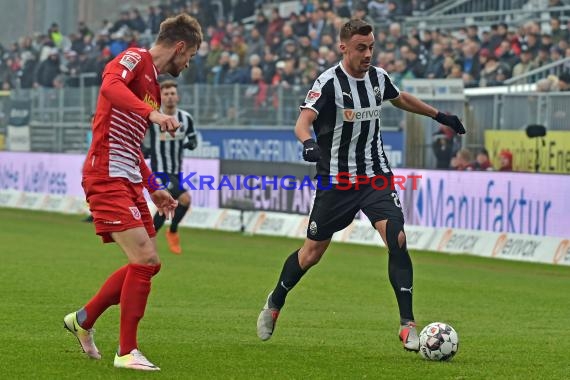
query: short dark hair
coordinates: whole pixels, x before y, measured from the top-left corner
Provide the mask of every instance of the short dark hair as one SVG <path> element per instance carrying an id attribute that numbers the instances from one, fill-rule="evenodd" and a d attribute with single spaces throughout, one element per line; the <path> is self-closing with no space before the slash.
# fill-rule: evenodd
<path id="1" fill-rule="evenodd" d="M 172 80 L 166 80 L 160 83 L 160 88 L 161 90 L 165 89 L 172 88 L 172 87 L 177 88 L 178 85 L 176 81 Z"/>
<path id="2" fill-rule="evenodd" d="M 345 23 L 342 27 L 340 31 L 340 41 L 348 41 L 352 36 L 357 35 L 361 35 L 366 36 L 373 32 L 373 27 L 366 22 L 360 19 L 352 19 Z"/>

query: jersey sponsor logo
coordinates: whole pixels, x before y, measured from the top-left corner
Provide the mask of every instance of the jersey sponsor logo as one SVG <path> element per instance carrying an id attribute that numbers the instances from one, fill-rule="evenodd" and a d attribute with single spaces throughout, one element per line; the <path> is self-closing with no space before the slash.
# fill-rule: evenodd
<path id="1" fill-rule="evenodd" d="M 343 114 L 343 120 L 347 122 L 354 122 L 369 121 L 381 118 L 380 117 L 381 106 L 376 106 L 374 107 L 355 109 L 344 109 Z"/>
<path id="2" fill-rule="evenodd" d="M 305 101 L 305 103 L 310 104 L 314 104 L 320 98 L 321 94 L 321 92 L 312 90 L 310 90 L 307 95 Z"/>
<path id="3" fill-rule="evenodd" d="M 141 60 L 141 56 L 136 53 L 132 52 L 126 52 L 123 56 L 119 62 L 122 65 L 130 71 L 132 72 L 135 68 L 140 62 Z M 128 54 L 131 53 L 133 54 Z"/>
<path id="4" fill-rule="evenodd" d="M 148 93 L 146 93 L 143 99 L 143 101 L 147 104 L 148 104 L 155 110 L 159 110 L 160 106 L 158 102 Z"/>
<path id="5" fill-rule="evenodd" d="M 141 218 L 141 214 L 138 208 L 136 207 L 129 207 L 129 211 L 130 210 L 132 214 L 134 219 L 136 220 L 140 220 Z"/>

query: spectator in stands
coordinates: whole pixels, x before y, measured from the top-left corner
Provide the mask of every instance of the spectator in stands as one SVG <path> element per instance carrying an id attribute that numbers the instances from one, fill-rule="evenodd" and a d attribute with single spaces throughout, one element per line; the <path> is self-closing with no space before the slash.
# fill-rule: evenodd
<path id="1" fill-rule="evenodd" d="M 471 40 L 467 40 L 464 44 L 462 49 L 463 55 L 463 64 L 462 71 L 466 74 L 472 79 L 467 83 L 468 87 L 475 87 L 479 80 L 480 71 L 481 71 L 480 65 L 479 54 L 479 44 L 475 41 Z"/>
<path id="2" fill-rule="evenodd" d="M 471 151 L 466 148 L 461 148 L 457 153 L 455 157 L 455 168 L 456 170 L 465 171 L 469 171 L 474 170 L 473 161 L 473 157 Z"/>
<path id="3" fill-rule="evenodd" d="M 479 30 L 477 25 L 469 25 L 467 28 L 467 38 L 472 41 L 474 41 L 480 44 L 481 42 L 481 40 L 479 36 Z"/>
<path id="4" fill-rule="evenodd" d="M 507 69 L 512 70 L 512 68 L 518 61 L 518 57 L 514 54 L 512 50 L 512 46 L 510 42 L 504 39 L 494 51 L 494 55 L 502 66 Z"/>
<path id="5" fill-rule="evenodd" d="M 212 78 L 212 83 L 215 85 L 221 85 L 226 83 L 226 75 L 229 69 L 230 54 L 226 51 L 222 51 L 219 57 L 218 65 L 214 66 L 212 70 L 213 77 Z M 237 60 L 239 61 L 239 57 Z"/>
<path id="6" fill-rule="evenodd" d="M 159 30 L 160 24 L 164 19 L 164 15 L 159 8 L 154 6 L 150 6 L 148 9 L 148 14 L 149 12 L 147 24 L 150 30 L 151 34 L 155 35 L 158 34 Z"/>
<path id="7" fill-rule="evenodd" d="M 368 3 L 368 13 L 370 17 L 374 22 L 378 23 L 387 22 L 389 15 L 389 11 L 390 11 L 388 2 L 385 0 L 373 0 Z"/>
<path id="8" fill-rule="evenodd" d="M 420 58 L 417 50 L 408 47 L 405 51 L 406 51 L 405 55 L 407 67 L 407 70 L 412 74 L 414 78 L 424 78 L 426 68 L 424 64 Z"/>
<path id="9" fill-rule="evenodd" d="M 491 26 L 491 35 L 488 48 L 493 53 L 497 47 L 501 44 L 501 42 L 506 40 L 507 38 L 508 27 L 506 24 L 502 23 L 503 24 Z"/>
<path id="10" fill-rule="evenodd" d="M 40 63 L 35 74 L 35 79 L 34 88 L 39 86 L 47 88 L 51 88 L 55 87 L 55 80 L 57 76 L 61 74 L 59 52 L 56 48 L 52 48 L 47 59 Z"/>
<path id="11" fill-rule="evenodd" d="M 250 56 L 254 54 L 261 56 L 263 55 L 265 44 L 265 42 L 259 31 L 255 26 L 250 31 L 250 32 L 246 41 L 247 45 L 247 56 Z"/>
<path id="12" fill-rule="evenodd" d="M 398 23 L 391 23 L 389 27 L 389 37 L 392 37 L 395 42 L 396 46 L 401 46 L 405 44 L 406 43 L 406 39 L 401 33 L 401 25 Z"/>
<path id="13" fill-rule="evenodd" d="M 225 75 L 224 84 L 230 85 L 235 84 L 245 84 L 249 82 L 248 76 L 243 70 L 240 66 L 240 60 L 238 54 L 232 54 L 229 59 L 229 66 L 227 71 Z"/>
<path id="14" fill-rule="evenodd" d="M 537 55 L 541 45 L 539 38 L 539 35 L 535 34 L 529 34 L 526 36 L 526 40 L 525 42 L 532 55 L 536 56 Z"/>
<path id="15" fill-rule="evenodd" d="M 268 20 L 264 13 L 260 11 L 256 15 L 256 20 L 254 24 L 254 27 L 259 31 L 260 35 L 265 37 L 266 39 L 268 35 L 269 20 L 268 22 Z M 266 41 L 267 43 L 267 38 Z"/>
<path id="16" fill-rule="evenodd" d="M 258 124 L 263 121 L 267 122 L 268 118 L 270 118 L 271 114 L 267 112 L 266 108 L 268 99 L 268 85 L 264 82 L 262 69 L 258 67 L 252 67 L 250 74 L 251 75 L 250 80 L 251 84 L 246 87 L 245 96 L 249 106 L 253 111 L 253 123 Z"/>
<path id="17" fill-rule="evenodd" d="M 130 28 L 131 24 L 130 16 L 128 11 L 122 11 L 120 14 L 120 18 L 113 25 L 109 30 L 109 34 L 112 34 L 117 32 L 121 30 L 125 30 Z"/>
<path id="18" fill-rule="evenodd" d="M 561 26 L 560 19 L 556 18 L 557 17 L 552 17 L 550 21 L 551 31 L 550 33 L 552 37 L 552 42 L 555 46 L 556 45 L 561 41 L 567 41 L 568 39 L 568 30 L 564 29 L 561 29 Z"/>
<path id="19" fill-rule="evenodd" d="M 56 23 L 52 23 L 52 24 L 48 31 L 48 35 L 49 37 L 53 42 L 56 47 L 60 47 L 62 43 L 63 37 L 62 33 L 60 32 L 59 25 Z"/>
<path id="20" fill-rule="evenodd" d="M 273 8 L 271 15 L 271 20 L 266 28 L 265 37 L 266 44 L 271 45 L 274 36 L 278 34 L 281 30 L 285 21 L 280 17 L 278 8 Z M 261 31 L 261 25 L 256 25 L 257 28 Z"/>
<path id="21" fill-rule="evenodd" d="M 512 171 L 513 169 L 513 156 L 511 152 L 507 150 L 502 150 L 499 155 L 500 164 L 499 171 Z"/>
<path id="22" fill-rule="evenodd" d="M 483 31 L 481 34 L 481 38 L 480 45 L 481 49 L 486 49 L 490 51 L 490 47 L 491 33 L 488 31 Z"/>
<path id="23" fill-rule="evenodd" d="M 507 78 L 506 74 L 508 71 L 504 64 L 499 63 L 497 59 L 494 55 L 489 55 L 482 71 L 479 83 L 480 87 L 486 87 L 497 86 L 502 85 L 503 81 Z"/>
<path id="24" fill-rule="evenodd" d="M 207 83 L 209 69 L 207 63 L 208 58 L 209 50 L 208 42 L 202 41 L 196 55 L 194 56 L 192 64 L 189 67 L 183 74 L 185 79 L 188 83 L 192 83 L 201 84 Z"/>
<path id="25" fill-rule="evenodd" d="M 35 73 L 37 65 L 37 58 L 36 54 L 30 51 L 24 51 L 22 54 L 22 67 L 20 73 L 20 84 L 21 88 L 25 89 L 29 89 L 33 87 L 35 79 Z"/>
<path id="26" fill-rule="evenodd" d="M 547 64 L 551 63 L 550 56 L 550 49 L 552 48 L 546 48 L 548 47 L 541 46 L 541 47 L 537 56 L 533 58 L 532 63 L 533 61 L 534 67 L 536 67 L 537 68 Z"/>
<path id="27" fill-rule="evenodd" d="M 343 18 L 350 18 L 351 16 L 351 12 L 349 6 L 346 4 L 347 2 L 343 0 L 334 0 L 332 9 L 338 17 Z"/>
<path id="28" fill-rule="evenodd" d="M 450 165 L 453 153 L 453 137 L 454 133 L 452 129 L 446 126 L 441 125 L 439 131 L 434 134 L 434 140 L 432 144 L 432 149 L 436 158 L 436 169 L 442 169 L 446 170 L 450 168 Z"/>
<path id="29" fill-rule="evenodd" d="M 541 36 L 540 45 L 538 50 L 540 51 L 540 50 L 544 48 L 549 49 L 553 46 L 552 38 L 551 34 L 545 33 L 544 32 Z M 538 52 L 538 51 L 536 52 L 535 53 L 537 56 Z"/>
<path id="30" fill-rule="evenodd" d="M 512 77 L 516 77 L 526 73 L 534 69 L 535 65 L 532 60 L 532 56 L 533 56 L 531 51 L 527 45 L 522 45 L 521 47 L 520 62 L 514 66 Z"/>
<path id="31" fill-rule="evenodd" d="M 65 72 L 67 76 L 66 85 L 73 87 L 79 87 L 79 76 L 81 73 L 82 68 L 81 66 L 81 62 L 79 61 L 77 52 L 72 50 L 64 54 L 67 61 L 65 68 Z"/>
<path id="32" fill-rule="evenodd" d="M 492 171 L 493 167 L 489 158 L 489 155 L 487 150 L 485 149 L 481 149 L 477 154 L 476 159 L 474 163 L 474 168 L 475 170 L 486 171 Z"/>

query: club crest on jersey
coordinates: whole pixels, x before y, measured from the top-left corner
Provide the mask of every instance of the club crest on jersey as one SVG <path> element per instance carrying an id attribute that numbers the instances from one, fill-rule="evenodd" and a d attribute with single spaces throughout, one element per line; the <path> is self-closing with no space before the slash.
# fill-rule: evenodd
<path id="1" fill-rule="evenodd" d="M 141 219 L 141 215 L 140 212 L 137 207 L 129 207 L 129 211 L 130 210 L 132 214 L 134 219 L 136 220 L 140 220 Z"/>
<path id="2" fill-rule="evenodd" d="M 320 98 L 321 94 L 321 92 L 312 90 L 310 90 L 307 95 L 305 101 L 305 103 L 310 104 L 314 104 Z"/>
<path id="3" fill-rule="evenodd" d="M 132 72 L 136 66 L 137 64 L 141 62 L 142 58 L 139 54 L 135 53 L 136 52 L 127 51 L 123 56 L 119 62 L 122 65 L 130 71 Z"/>
<path id="4" fill-rule="evenodd" d="M 374 94 L 376 99 L 379 100 L 381 100 L 381 91 L 379 87 L 377 86 L 376 85 L 373 89 Z"/>

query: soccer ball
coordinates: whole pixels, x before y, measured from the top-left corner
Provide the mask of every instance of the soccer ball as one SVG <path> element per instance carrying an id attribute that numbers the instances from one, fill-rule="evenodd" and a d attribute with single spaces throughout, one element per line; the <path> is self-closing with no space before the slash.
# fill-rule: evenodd
<path id="1" fill-rule="evenodd" d="M 424 327 L 419 336 L 420 342 L 420 354 L 426 359 L 436 361 L 447 361 L 454 357 L 457 352 L 459 341 L 457 333 L 450 325 L 440 322 L 435 322 Z"/>

